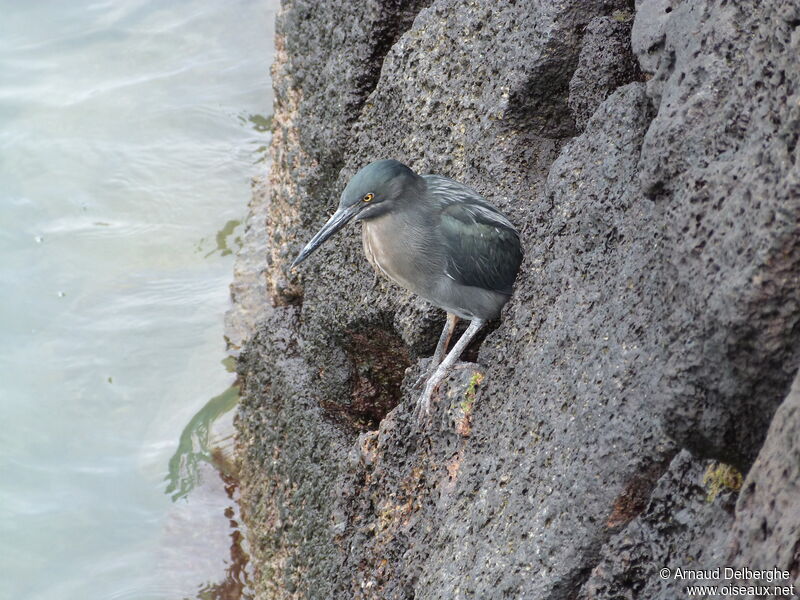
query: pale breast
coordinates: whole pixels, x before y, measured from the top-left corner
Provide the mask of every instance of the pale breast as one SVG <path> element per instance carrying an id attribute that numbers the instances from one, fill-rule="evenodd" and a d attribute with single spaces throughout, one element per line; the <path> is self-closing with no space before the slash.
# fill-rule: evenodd
<path id="1" fill-rule="evenodd" d="M 362 222 L 362 239 L 365 255 L 370 263 L 378 272 L 400 285 L 413 291 L 418 291 L 418 285 L 414 285 L 416 267 L 414 263 L 416 259 L 401 230 L 397 230 L 397 223 L 394 228 L 390 227 L 389 220 L 381 217 Z"/>
<path id="2" fill-rule="evenodd" d="M 374 230 L 364 223 L 362 227 L 362 240 L 364 252 L 366 257 L 375 270 L 387 277 L 391 276 L 382 268 L 380 261 L 385 259 L 377 242 Z"/>

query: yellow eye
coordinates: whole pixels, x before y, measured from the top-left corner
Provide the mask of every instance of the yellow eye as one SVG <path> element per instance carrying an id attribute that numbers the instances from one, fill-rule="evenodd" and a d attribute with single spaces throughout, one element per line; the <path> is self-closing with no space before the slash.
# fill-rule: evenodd
<path id="1" fill-rule="evenodd" d="M 372 193 L 368 193 L 363 197 L 363 201 L 365 202 L 369 202 L 374 198 L 374 194 Z"/>

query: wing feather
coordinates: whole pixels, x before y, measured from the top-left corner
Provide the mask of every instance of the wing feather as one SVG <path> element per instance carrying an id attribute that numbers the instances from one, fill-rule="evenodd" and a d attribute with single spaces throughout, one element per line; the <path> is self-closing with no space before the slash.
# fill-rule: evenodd
<path id="1" fill-rule="evenodd" d="M 442 206 L 439 227 L 446 253 L 446 275 L 460 284 L 490 289 L 505 294 L 510 294 L 522 259 L 522 255 L 518 232 L 507 218 L 483 199 L 477 192 L 466 186 L 448 178 L 440 176 L 425 176 L 429 191 Z"/>

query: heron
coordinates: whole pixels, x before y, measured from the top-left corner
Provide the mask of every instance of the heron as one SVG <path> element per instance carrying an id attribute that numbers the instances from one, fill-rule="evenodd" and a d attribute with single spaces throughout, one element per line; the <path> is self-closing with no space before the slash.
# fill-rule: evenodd
<path id="1" fill-rule="evenodd" d="M 448 317 L 435 349 L 424 389 L 417 401 L 418 415 L 429 415 L 431 398 L 436 388 L 481 328 L 489 321 L 497 318 L 510 297 L 522 259 L 519 233 L 509 219 L 473 189 L 446 176 L 430 174 L 420 175 L 398 160 L 387 159 L 373 162 L 360 169 L 347 183 L 336 211 L 306 245 L 292 263 L 291 268 L 296 267 L 332 236 L 350 222 L 362 222 L 362 241 L 366 257 L 377 272 L 445 311 Z M 447 350 L 459 319 L 469 320 L 468 327 L 449 352 Z"/>

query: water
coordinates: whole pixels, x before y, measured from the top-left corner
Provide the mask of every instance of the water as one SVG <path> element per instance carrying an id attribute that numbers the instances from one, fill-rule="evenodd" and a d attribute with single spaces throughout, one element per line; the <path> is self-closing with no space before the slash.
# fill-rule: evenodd
<path id="1" fill-rule="evenodd" d="M 207 426 L 236 402 L 233 378 L 224 365 L 223 315 L 227 307 L 233 254 L 250 193 L 250 178 L 260 170 L 269 135 L 263 117 L 271 112 L 269 73 L 276 2 L 199 0 L 193 1 L 23 2 L 0 0 L 0 409 L 0 599 L 225 598 L 244 578 L 234 557 L 238 552 L 234 482 L 207 465 Z"/>

